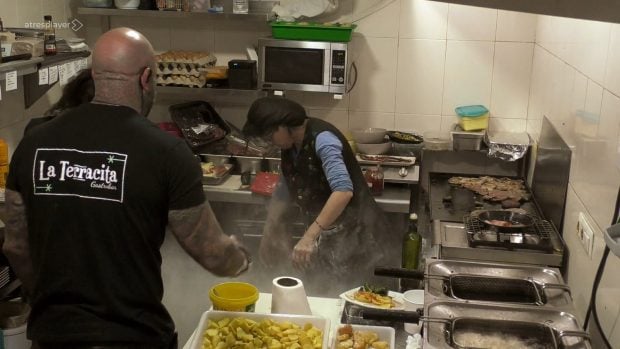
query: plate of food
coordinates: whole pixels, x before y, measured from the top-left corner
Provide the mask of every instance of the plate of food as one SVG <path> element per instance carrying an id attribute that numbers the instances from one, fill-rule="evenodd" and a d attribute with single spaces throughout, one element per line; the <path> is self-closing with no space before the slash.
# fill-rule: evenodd
<path id="1" fill-rule="evenodd" d="M 364 307 L 391 310 L 404 310 L 404 305 L 403 294 L 401 293 L 390 291 L 383 287 L 379 287 L 371 286 L 366 284 L 366 285 L 351 289 L 340 294 L 340 298 L 357 305 Z"/>
<path id="2" fill-rule="evenodd" d="M 204 163 L 201 163 L 202 172 L 203 176 L 203 183 L 209 185 L 218 185 L 222 183 L 228 176 L 233 166 L 232 164 L 222 164 L 216 165 L 212 162 L 208 162 Z"/>

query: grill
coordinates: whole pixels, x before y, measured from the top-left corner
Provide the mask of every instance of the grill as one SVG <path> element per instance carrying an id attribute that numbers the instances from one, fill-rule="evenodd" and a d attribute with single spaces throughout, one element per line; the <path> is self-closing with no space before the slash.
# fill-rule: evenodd
<path id="1" fill-rule="evenodd" d="M 495 228 L 489 226 L 476 217 L 468 214 L 463 217 L 463 221 L 467 232 L 467 239 L 470 247 L 487 247 L 504 249 L 509 250 L 516 250 L 525 249 L 550 253 L 554 251 L 554 247 L 551 241 L 551 235 L 554 231 L 553 227 L 548 221 L 537 219 L 533 225 L 521 229 L 515 232 L 500 232 Z"/>

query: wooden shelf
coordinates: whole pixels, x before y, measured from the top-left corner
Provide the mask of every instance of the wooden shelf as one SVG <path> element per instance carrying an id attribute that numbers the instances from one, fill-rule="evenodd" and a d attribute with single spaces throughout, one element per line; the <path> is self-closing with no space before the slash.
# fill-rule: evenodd
<path id="1" fill-rule="evenodd" d="M 195 12 L 175 11 L 141 10 L 118 9 L 112 8 L 90 8 L 81 7 L 77 9 L 79 15 L 115 16 L 143 17 L 158 18 L 192 19 L 232 20 L 253 21 L 269 21 L 271 18 L 271 14 L 266 12 L 244 14 L 224 13 Z"/>

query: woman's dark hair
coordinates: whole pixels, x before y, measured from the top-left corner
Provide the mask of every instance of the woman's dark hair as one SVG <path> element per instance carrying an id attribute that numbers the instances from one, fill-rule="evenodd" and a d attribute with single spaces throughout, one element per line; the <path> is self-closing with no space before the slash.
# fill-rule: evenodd
<path id="1" fill-rule="evenodd" d="M 90 102 L 94 98 L 95 90 L 91 72 L 88 68 L 87 70 L 83 70 L 75 76 L 72 80 L 67 83 L 63 89 L 62 95 L 58 102 L 55 103 L 49 110 L 45 112 L 45 116 L 56 117 L 66 110 L 72 108 L 76 107 L 82 104 Z"/>
<path id="2" fill-rule="evenodd" d="M 251 105 L 247 115 L 247 120 L 243 128 L 243 134 L 247 137 L 261 137 L 275 130 L 280 126 L 289 127 L 301 126 L 307 118 L 307 116 L 303 106 L 291 100 L 281 97 L 272 96 L 260 98 Z"/>

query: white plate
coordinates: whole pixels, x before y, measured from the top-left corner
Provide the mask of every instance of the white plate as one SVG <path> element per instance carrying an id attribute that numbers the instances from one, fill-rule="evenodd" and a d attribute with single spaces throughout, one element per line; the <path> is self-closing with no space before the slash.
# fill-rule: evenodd
<path id="1" fill-rule="evenodd" d="M 393 303 L 394 301 L 395 306 L 391 308 L 385 308 L 369 303 L 359 301 L 354 298 L 354 293 L 359 290 L 360 287 L 357 287 L 350 290 L 343 292 L 339 297 L 349 302 L 363 307 L 379 309 L 390 310 L 404 310 L 404 303 L 403 294 L 398 292 L 388 291 L 388 296 L 392 297 Z"/>

